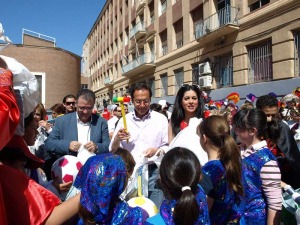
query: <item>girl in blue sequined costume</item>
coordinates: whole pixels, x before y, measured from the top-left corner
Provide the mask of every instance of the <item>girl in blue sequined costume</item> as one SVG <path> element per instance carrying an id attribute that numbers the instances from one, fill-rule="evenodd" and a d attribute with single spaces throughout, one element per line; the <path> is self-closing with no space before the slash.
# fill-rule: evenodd
<path id="1" fill-rule="evenodd" d="M 213 115 L 203 120 L 198 127 L 197 132 L 200 137 L 200 143 L 204 150 L 207 152 L 209 161 L 204 165 L 202 169 L 205 174 L 209 176 L 213 185 L 213 189 L 208 194 L 208 204 L 210 211 L 210 218 L 211 224 L 219 225 L 222 224 L 245 224 L 243 217 L 244 213 L 244 190 L 242 184 L 242 165 L 240 151 L 234 140 L 230 135 L 230 126 L 225 118 L 217 115 Z"/>
<path id="2" fill-rule="evenodd" d="M 163 202 L 160 208 L 160 213 L 153 217 L 147 219 L 146 224 L 159 225 L 185 225 L 189 224 L 202 225 L 210 225 L 206 197 L 202 187 L 198 184 L 201 177 L 201 167 L 199 161 L 193 152 L 184 148 L 177 147 L 168 151 L 163 158 L 160 167 L 160 179 L 162 188 L 166 198 Z"/>
<path id="3" fill-rule="evenodd" d="M 265 225 L 265 224 L 280 225 L 280 212 L 282 203 L 281 200 L 281 191 L 280 184 L 281 176 L 276 159 L 272 153 L 267 147 L 266 141 L 261 141 L 265 135 L 265 130 L 267 126 L 267 118 L 263 111 L 256 109 L 251 109 L 249 110 L 240 110 L 233 118 L 233 126 L 239 140 L 246 147 L 242 151 L 243 173 L 245 180 L 244 184 L 245 196 L 245 218 L 246 224 Z"/>
<path id="4" fill-rule="evenodd" d="M 74 186 L 80 190 L 81 190 L 80 204 L 79 209 L 79 215 L 81 218 L 78 224 L 111 224 L 115 225 L 120 224 L 130 225 L 134 224 L 141 225 L 148 216 L 143 210 L 138 207 L 133 208 L 128 206 L 128 204 L 119 198 L 120 194 L 123 192 L 127 182 L 128 176 L 126 173 L 126 167 L 124 162 L 120 156 L 109 153 L 99 154 L 88 159 L 84 166 L 80 170 L 75 181 Z"/>

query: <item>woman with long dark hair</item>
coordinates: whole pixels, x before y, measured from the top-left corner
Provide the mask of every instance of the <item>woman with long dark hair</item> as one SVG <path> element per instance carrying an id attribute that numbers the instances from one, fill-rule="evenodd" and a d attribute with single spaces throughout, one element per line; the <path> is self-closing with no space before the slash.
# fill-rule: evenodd
<path id="1" fill-rule="evenodd" d="M 175 101 L 174 105 L 173 110 L 169 124 L 168 136 L 169 138 L 169 143 L 172 143 L 171 142 L 179 132 L 188 126 L 190 119 L 194 117 L 199 118 L 202 116 L 202 111 L 201 96 L 201 92 L 199 86 L 197 85 L 184 84 L 178 91 Z"/>

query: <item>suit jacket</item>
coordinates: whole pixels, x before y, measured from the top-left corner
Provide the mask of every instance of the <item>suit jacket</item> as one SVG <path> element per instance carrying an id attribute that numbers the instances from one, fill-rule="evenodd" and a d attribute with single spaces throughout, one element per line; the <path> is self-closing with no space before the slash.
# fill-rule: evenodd
<path id="1" fill-rule="evenodd" d="M 59 156 L 70 154 L 69 147 L 71 141 L 78 141 L 77 118 L 77 112 L 73 112 L 57 118 L 55 121 L 55 124 L 52 131 L 48 137 L 45 142 L 45 146 L 46 150 Z M 108 147 L 110 143 L 109 133 L 108 132 L 108 128 L 106 120 L 99 116 L 92 113 L 92 118 L 90 128 L 91 126 L 90 133 L 90 141 L 93 141 L 98 147 L 98 152 L 97 154 L 101 153 L 108 152 Z"/>
<path id="2" fill-rule="evenodd" d="M 295 189 L 296 189 L 300 188 L 300 178 L 299 180 L 300 174 L 300 148 L 299 150 L 293 134 L 290 129 L 288 125 L 282 121 L 279 121 L 280 136 L 276 143 L 278 147 L 284 154 L 288 162 L 291 166 L 291 170 L 287 173 L 281 170 L 282 180 L 285 182 L 289 184 Z"/>

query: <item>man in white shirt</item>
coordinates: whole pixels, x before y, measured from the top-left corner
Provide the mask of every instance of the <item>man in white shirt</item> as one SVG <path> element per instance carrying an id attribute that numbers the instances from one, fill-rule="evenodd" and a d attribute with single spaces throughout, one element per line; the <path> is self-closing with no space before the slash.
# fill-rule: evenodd
<path id="1" fill-rule="evenodd" d="M 107 121 L 108 126 L 108 130 L 110 139 L 111 139 L 115 130 L 116 124 L 118 120 L 122 117 L 121 107 L 118 105 L 113 105 L 111 110 L 113 115 L 114 116 Z"/>
<path id="2" fill-rule="evenodd" d="M 140 165 L 144 163 L 148 163 L 149 175 L 149 181 L 148 186 L 149 194 L 149 198 L 159 207 L 163 198 L 163 194 L 161 190 L 156 187 L 156 182 L 158 175 L 158 169 L 153 160 L 156 154 L 162 154 L 168 150 L 168 120 L 163 114 L 150 110 L 151 99 L 152 95 L 151 89 L 145 83 L 139 83 L 131 90 L 131 100 L 134 106 L 134 110 L 126 115 L 127 130 L 125 130 L 123 120 L 119 120 L 110 144 L 110 150 L 114 150 L 121 147 L 131 152 L 137 165 Z"/>

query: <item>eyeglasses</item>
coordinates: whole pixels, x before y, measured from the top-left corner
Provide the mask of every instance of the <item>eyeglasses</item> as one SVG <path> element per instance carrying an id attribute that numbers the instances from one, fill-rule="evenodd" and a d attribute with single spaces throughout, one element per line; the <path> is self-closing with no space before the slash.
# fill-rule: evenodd
<path id="1" fill-rule="evenodd" d="M 140 99 L 134 99 L 134 102 L 139 105 L 142 103 L 146 104 L 145 105 L 150 103 L 150 99 L 138 100 Z"/>
<path id="2" fill-rule="evenodd" d="M 182 87 L 187 87 L 195 89 L 200 89 L 199 85 L 191 84 L 182 84 Z"/>
<path id="3" fill-rule="evenodd" d="M 64 104 L 69 105 L 75 105 L 75 102 L 67 102 Z"/>
<path id="4" fill-rule="evenodd" d="M 94 107 L 81 107 L 79 106 L 77 107 L 79 111 L 85 111 L 83 110 L 92 111 Z"/>

